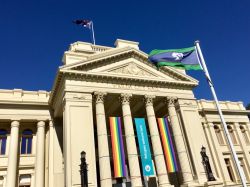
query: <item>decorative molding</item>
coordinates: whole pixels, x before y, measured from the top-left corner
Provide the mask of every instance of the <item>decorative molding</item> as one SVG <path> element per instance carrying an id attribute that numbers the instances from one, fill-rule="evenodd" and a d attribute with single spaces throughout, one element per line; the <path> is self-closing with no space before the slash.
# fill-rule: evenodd
<path id="1" fill-rule="evenodd" d="M 115 73 L 126 74 L 135 75 L 147 77 L 155 77 L 155 76 L 144 70 L 143 70 L 140 68 L 134 63 L 129 63 L 128 66 L 127 66 L 113 70 L 112 70 L 109 72 Z"/>
<path id="2" fill-rule="evenodd" d="M 155 97 L 156 96 L 150 95 L 145 95 L 144 97 L 144 101 L 146 106 L 153 106 L 153 101 Z"/>
<path id="3" fill-rule="evenodd" d="M 72 98 L 82 100 L 82 99 L 86 99 L 86 96 L 84 96 L 81 94 L 74 94 Z"/>
<path id="4" fill-rule="evenodd" d="M 94 92 L 95 100 L 96 103 L 104 103 L 104 98 L 106 95 L 106 93 L 102 92 Z"/>
<path id="5" fill-rule="evenodd" d="M 124 93 L 126 94 L 121 94 L 120 99 L 121 99 L 121 103 L 124 105 L 125 104 L 129 104 L 130 103 L 130 99 L 132 96 L 132 94 L 130 94 Z"/>

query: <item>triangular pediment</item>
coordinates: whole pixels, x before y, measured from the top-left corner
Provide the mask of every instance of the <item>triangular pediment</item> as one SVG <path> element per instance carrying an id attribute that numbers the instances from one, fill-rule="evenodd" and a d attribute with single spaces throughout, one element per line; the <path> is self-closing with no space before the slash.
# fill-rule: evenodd
<path id="1" fill-rule="evenodd" d="M 182 72 L 170 67 L 165 67 L 158 69 L 146 59 L 149 57 L 143 52 L 139 50 L 129 47 L 123 47 L 125 48 L 111 49 L 102 53 L 94 54 L 87 59 L 73 64 L 62 66 L 60 69 L 60 71 L 72 73 L 77 73 L 95 76 L 119 78 L 128 78 L 136 80 L 137 79 L 148 81 L 158 81 L 176 83 L 185 84 L 190 84 L 194 86 L 198 85 L 198 81 Z"/>
<path id="2" fill-rule="evenodd" d="M 174 80 L 174 78 L 170 77 L 154 68 L 150 67 L 136 59 L 131 58 L 123 60 L 122 60 L 115 63 L 109 64 L 105 66 L 96 68 L 88 71 L 90 72 L 102 74 L 107 74 L 115 76 L 121 76 L 119 75 L 128 76 L 135 77 L 133 78 L 139 77 L 147 79 L 148 78 L 157 79 L 161 79 Z"/>

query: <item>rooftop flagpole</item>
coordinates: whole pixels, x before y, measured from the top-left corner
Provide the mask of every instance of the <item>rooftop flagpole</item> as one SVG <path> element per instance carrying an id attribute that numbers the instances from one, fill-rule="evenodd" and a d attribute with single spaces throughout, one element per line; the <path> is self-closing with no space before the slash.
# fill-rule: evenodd
<path id="1" fill-rule="evenodd" d="M 234 162 L 235 164 L 241 180 L 243 187 L 247 187 L 246 183 L 246 179 L 243 171 L 239 163 L 238 157 L 235 150 L 233 146 L 233 144 L 228 131 L 226 123 L 221 110 L 214 87 L 209 74 L 204 58 L 200 48 L 199 41 L 195 41 L 195 44 L 197 52 L 201 62 L 202 68 L 204 72 L 211 90 L 213 96 L 216 104 L 217 109 L 219 113 L 220 118 L 223 125 L 223 129 L 226 135 L 226 138 L 229 144 L 230 149 L 232 153 Z"/>
<path id="2" fill-rule="evenodd" d="M 95 39 L 94 30 L 93 21 L 91 21 L 91 25 L 92 35 L 93 43 L 95 46 Z"/>
<path id="3" fill-rule="evenodd" d="M 93 21 L 84 19 L 81 20 L 80 18 L 79 20 L 75 20 L 72 22 L 78 25 L 80 25 L 84 27 L 89 29 L 90 31 L 90 32 L 92 39 L 93 45 L 95 45 L 95 39 L 94 30 Z"/>

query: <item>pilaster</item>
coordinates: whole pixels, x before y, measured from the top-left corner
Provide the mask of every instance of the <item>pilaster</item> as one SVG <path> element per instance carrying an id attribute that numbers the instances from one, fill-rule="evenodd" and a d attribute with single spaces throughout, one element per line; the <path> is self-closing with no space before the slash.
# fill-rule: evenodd
<path id="1" fill-rule="evenodd" d="M 214 124 L 212 122 L 208 122 L 207 127 L 211 135 L 211 143 L 213 144 L 214 154 L 218 163 L 216 163 L 217 167 L 219 167 L 219 168 L 223 182 L 224 180 L 226 184 L 230 184 L 231 183 L 230 178 L 227 171 L 225 162 L 223 157 L 223 153 L 222 153 L 220 145 L 216 136 L 214 128 Z M 213 155 L 213 150 L 212 153 Z"/>
<path id="2" fill-rule="evenodd" d="M 65 185 L 66 187 L 79 186 L 81 185 L 80 174 L 79 172 L 80 168 L 80 153 L 85 150 L 86 153 L 86 161 L 88 165 L 88 186 L 92 187 L 97 187 L 96 174 L 95 144 L 94 141 L 94 132 L 92 108 L 92 94 L 90 93 L 66 92 L 64 97 L 63 118 L 63 141 L 64 151 Z"/>

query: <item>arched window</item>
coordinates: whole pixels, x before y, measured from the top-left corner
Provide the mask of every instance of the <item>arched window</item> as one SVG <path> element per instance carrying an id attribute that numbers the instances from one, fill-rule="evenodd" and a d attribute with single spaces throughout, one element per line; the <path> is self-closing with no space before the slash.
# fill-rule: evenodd
<path id="1" fill-rule="evenodd" d="M 21 154 L 31 154 L 32 150 L 32 142 L 33 134 L 32 130 L 27 129 L 22 132 L 21 145 Z"/>
<path id="2" fill-rule="evenodd" d="M 243 138 L 244 138 L 246 144 L 250 144 L 250 141 L 246 130 L 244 126 L 242 125 L 240 125 L 240 129 L 242 133 Z"/>
<path id="3" fill-rule="evenodd" d="M 234 131 L 232 127 L 233 126 L 228 125 L 227 128 L 229 132 L 229 134 L 233 144 L 237 144 L 237 141 L 235 136 Z"/>
<path id="4" fill-rule="evenodd" d="M 6 149 L 7 134 L 7 131 L 3 129 L 0 129 L 0 155 L 5 155 Z"/>
<path id="5" fill-rule="evenodd" d="M 222 134 L 222 132 L 219 127 L 218 125 L 214 125 L 214 129 L 219 143 L 221 145 L 225 144 Z"/>

